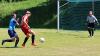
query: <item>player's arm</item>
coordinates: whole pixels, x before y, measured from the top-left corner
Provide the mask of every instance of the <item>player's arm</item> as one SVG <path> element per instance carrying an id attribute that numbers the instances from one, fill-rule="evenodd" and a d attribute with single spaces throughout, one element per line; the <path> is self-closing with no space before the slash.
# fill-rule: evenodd
<path id="1" fill-rule="evenodd" d="M 88 15 L 86 21 L 87 23 L 86 24 L 90 23 L 89 22 L 89 18 Z"/>
<path id="2" fill-rule="evenodd" d="M 99 23 L 96 17 L 94 15 L 94 18 L 97 24 L 99 25 Z"/>
<path id="3" fill-rule="evenodd" d="M 26 21 L 27 18 L 25 16 L 23 21 L 28 27 L 29 28 L 30 28 Z"/>
<path id="4" fill-rule="evenodd" d="M 19 26 L 19 22 L 18 24 L 19 19 L 19 17 L 16 21 L 15 19 L 16 24 Z"/>
<path id="5" fill-rule="evenodd" d="M 19 27 L 19 24 L 16 20 L 16 23 Z"/>

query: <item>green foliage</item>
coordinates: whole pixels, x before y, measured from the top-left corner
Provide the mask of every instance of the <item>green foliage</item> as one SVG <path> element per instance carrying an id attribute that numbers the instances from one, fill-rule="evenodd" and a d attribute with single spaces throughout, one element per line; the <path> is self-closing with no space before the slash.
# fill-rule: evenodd
<path id="1" fill-rule="evenodd" d="M 48 2 L 45 0 L 41 0 L 43 1 L 39 0 L 38 1 L 36 0 L 30 0 L 28 1 L 17 2 L 9 3 L 0 3 L 0 9 L 1 7 L 0 12 L 1 10 L 0 15 L 0 16 L 4 17 L 11 14 L 11 12 L 13 12 L 17 10 L 22 10 L 27 9 L 33 7 L 35 7 L 44 2 Z"/>
<path id="2" fill-rule="evenodd" d="M 25 10 L 28 10 L 32 12 L 32 16 L 30 18 L 30 22 L 29 22 L 31 27 L 45 27 L 49 28 L 54 27 L 52 28 L 56 27 L 56 15 L 55 17 L 56 11 L 56 3 L 52 2 L 48 0 L 25 0 L 27 1 L 16 2 L 10 3 L 4 2 L 6 3 L 0 3 L 0 8 L 1 6 L 0 12 L 1 10 L 0 14 L 1 18 L 0 16 L 2 25 L 1 28 L 3 26 L 4 27 L 8 25 L 10 16 L 12 13 L 13 12 L 17 12 L 19 17 L 20 17 L 21 20 L 22 15 L 24 15 Z"/>

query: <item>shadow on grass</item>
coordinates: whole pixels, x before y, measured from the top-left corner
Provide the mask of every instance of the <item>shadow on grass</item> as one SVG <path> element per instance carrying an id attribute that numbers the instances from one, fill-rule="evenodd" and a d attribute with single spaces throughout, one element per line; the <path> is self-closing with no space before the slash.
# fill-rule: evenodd
<path id="1" fill-rule="evenodd" d="M 0 47 L 1 48 L 23 48 L 21 47 Z"/>
<path id="2" fill-rule="evenodd" d="M 74 37 L 77 38 L 90 38 L 88 36 L 86 37 Z"/>

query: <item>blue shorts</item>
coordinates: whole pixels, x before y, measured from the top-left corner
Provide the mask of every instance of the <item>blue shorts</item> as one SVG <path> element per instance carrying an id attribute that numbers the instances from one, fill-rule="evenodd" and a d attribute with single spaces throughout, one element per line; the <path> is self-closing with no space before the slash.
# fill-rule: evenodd
<path id="1" fill-rule="evenodd" d="M 8 30 L 8 33 L 10 37 L 11 38 L 16 36 L 16 32 L 13 30 Z"/>

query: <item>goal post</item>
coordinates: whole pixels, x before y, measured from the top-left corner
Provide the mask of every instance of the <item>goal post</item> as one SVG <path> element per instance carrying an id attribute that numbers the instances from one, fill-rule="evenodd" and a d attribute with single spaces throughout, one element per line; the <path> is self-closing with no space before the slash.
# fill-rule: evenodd
<path id="1" fill-rule="evenodd" d="M 62 0 L 67 2 L 66 3 L 62 5 L 60 4 L 61 0 L 57 0 L 57 32 L 59 32 L 60 28 L 60 14 L 61 8 L 65 6 L 71 2 L 83 2 L 87 1 L 87 0 L 81 1 L 83 0 L 75 0 L 77 1 L 69 0 Z M 88 0 L 91 1 L 92 3 L 91 7 L 92 6 L 93 15 L 95 12 L 95 0 Z M 97 1 L 98 1 L 99 0 L 97 0 Z"/>
<path id="2" fill-rule="evenodd" d="M 69 2 L 64 4 L 60 6 L 60 0 L 57 0 L 57 32 L 59 32 L 60 28 L 60 8 L 68 4 Z"/>
<path id="3" fill-rule="evenodd" d="M 57 32 L 59 32 L 60 28 L 60 0 L 57 0 Z"/>
<path id="4" fill-rule="evenodd" d="M 95 13 L 94 10 L 95 12 L 94 7 L 94 2 L 96 1 L 92 0 L 92 8 L 93 14 Z"/>

